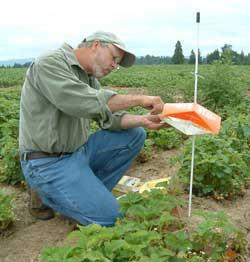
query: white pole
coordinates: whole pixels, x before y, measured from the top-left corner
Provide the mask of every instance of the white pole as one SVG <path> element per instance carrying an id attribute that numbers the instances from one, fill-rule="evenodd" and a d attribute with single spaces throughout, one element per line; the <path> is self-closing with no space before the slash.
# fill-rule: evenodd
<path id="1" fill-rule="evenodd" d="M 198 60 L 199 44 L 199 26 L 200 18 L 200 14 L 198 11 L 196 14 L 197 33 L 196 38 L 196 44 L 195 61 L 195 78 L 194 95 L 194 103 L 197 103 L 197 95 L 198 79 Z"/>
<path id="2" fill-rule="evenodd" d="M 197 12 L 196 15 L 197 32 L 196 41 L 195 63 L 195 77 L 194 96 L 194 103 L 197 103 L 197 96 L 198 78 L 198 61 L 199 43 L 199 30 L 200 16 L 200 12 Z M 195 137 L 193 134 L 192 141 L 192 150 L 191 167 L 190 180 L 189 197 L 188 214 L 189 218 L 191 216 L 192 200 L 192 196 L 193 178 L 194 163 L 195 147 Z"/>

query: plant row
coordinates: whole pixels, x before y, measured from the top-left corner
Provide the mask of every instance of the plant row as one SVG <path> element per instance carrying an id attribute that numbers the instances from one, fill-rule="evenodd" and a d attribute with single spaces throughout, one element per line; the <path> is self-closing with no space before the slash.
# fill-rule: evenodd
<path id="1" fill-rule="evenodd" d="M 63 246 L 46 248 L 42 253 L 42 261 L 46 262 L 67 261 L 79 261 L 92 262 L 97 261 L 116 262 L 139 261 L 144 262 L 157 261 L 161 262 L 166 261 L 184 262 L 221 261 L 231 261 L 245 252 L 247 243 L 244 234 L 236 229 L 231 223 L 226 215 L 222 212 L 208 212 L 202 211 L 196 212 L 195 217 L 199 222 L 190 227 L 190 222 L 182 215 L 180 215 L 183 203 L 181 199 L 173 195 L 169 194 L 167 190 L 154 189 L 150 192 L 138 193 L 130 193 L 120 199 L 121 211 L 124 215 L 123 219 L 118 220 L 114 227 L 102 227 L 98 225 L 80 226 L 77 231 L 73 231 L 69 237 L 71 240 L 70 244 Z"/>

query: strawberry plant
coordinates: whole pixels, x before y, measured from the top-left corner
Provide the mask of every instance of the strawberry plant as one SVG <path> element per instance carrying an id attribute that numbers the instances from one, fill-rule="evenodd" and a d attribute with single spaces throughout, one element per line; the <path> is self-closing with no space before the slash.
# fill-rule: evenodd
<path id="1" fill-rule="evenodd" d="M 168 150 L 174 148 L 178 147 L 182 142 L 183 140 L 183 135 L 172 128 L 166 128 L 156 131 L 148 130 L 148 137 L 153 140 L 154 145 L 155 145 L 160 148 L 165 150 L 168 149 Z"/>
<path id="2" fill-rule="evenodd" d="M 18 141 L 19 115 L 19 90 L 15 91 L 4 92 L 2 90 L 0 93 L 0 156 L 0 181 L 12 184 L 18 183 L 24 179 L 22 175 L 20 166 L 19 162 Z"/>
<path id="3" fill-rule="evenodd" d="M 222 123 L 222 128 L 218 136 L 208 136 L 198 137 L 196 141 L 194 175 L 194 193 L 201 196 L 206 195 L 213 195 L 216 199 L 227 198 L 231 198 L 243 195 L 246 189 L 250 184 L 250 172 L 249 168 L 250 160 L 250 156 L 249 152 L 250 146 L 250 119 L 248 114 L 237 114 L 230 117 Z M 181 164 L 180 175 L 183 179 L 185 185 L 188 187 L 191 164 L 191 141 L 187 141 L 183 154 L 181 157 Z"/>
<path id="4" fill-rule="evenodd" d="M 0 150 L 0 155 L 4 156 L 1 158 L 0 163 L 0 167 L 1 165 L 0 172 L 0 182 L 4 182 L 10 184 L 17 184 L 24 180 L 24 178 L 22 174 L 20 165 L 19 160 L 18 142 L 17 139 L 10 136 L 5 136 L 3 142 L 4 143 L 1 149 Z"/>
<path id="5" fill-rule="evenodd" d="M 246 245 L 246 241 L 242 237 L 240 231 L 236 230 L 235 226 L 230 222 L 228 217 L 221 211 L 215 213 L 206 211 L 196 211 L 196 214 L 202 217 L 203 221 L 199 224 L 198 223 L 197 229 L 193 232 L 192 237 L 193 251 L 198 253 L 202 250 L 204 253 L 202 254 L 209 258 L 213 261 L 220 261 L 221 255 L 223 253 L 230 248 L 231 249 L 237 252 L 243 252 Z M 230 244 L 229 237 L 235 234 L 235 238 L 241 239 L 241 244 L 237 246 L 237 241 Z"/>
<path id="6" fill-rule="evenodd" d="M 13 196 L 6 193 L 4 190 L 0 189 L 0 232 L 4 230 L 9 226 L 10 226 L 13 221 L 14 221 L 13 202 Z"/>
<path id="7" fill-rule="evenodd" d="M 200 101 L 204 106 L 209 108 L 213 111 L 219 112 L 223 109 L 225 105 L 235 106 L 241 102 L 242 94 L 242 90 L 239 86 L 239 82 L 237 81 L 235 71 L 231 65 L 227 63 L 223 63 L 222 61 L 215 61 L 213 65 L 211 66 L 209 71 L 204 75 L 204 79 L 200 79 Z"/>
<path id="8" fill-rule="evenodd" d="M 53 247 L 44 249 L 42 253 L 42 261 L 50 262 L 63 261 L 114 261 L 118 262 L 133 261 L 178 261 L 182 262 L 209 261 L 223 261 L 229 253 L 229 251 L 235 254 L 244 253 L 247 245 L 245 238 L 231 223 L 225 214 L 219 213 L 200 212 L 196 215 L 200 217 L 200 223 L 196 224 L 194 228 L 188 227 L 187 221 L 174 213 L 174 209 L 183 205 L 182 201 L 174 196 L 167 193 L 169 190 L 159 190 L 155 189 L 150 192 L 145 192 L 141 195 L 137 193 L 130 193 L 120 199 L 121 210 L 124 214 L 124 218 L 118 220 L 114 227 L 101 227 L 100 225 L 78 226 L 79 229 L 70 233 L 71 244 L 63 247 Z"/>
<path id="9" fill-rule="evenodd" d="M 0 68 L 0 88 L 4 88 L 11 87 L 19 85 L 22 85 L 24 80 L 26 70 L 28 69 L 26 68 Z"/>
<path id="10" fill-rule="evenodd" d="M 245 114 L 241 113 L 238 113 L 231 116 L 226 119 L 223 123 L 223 128 L 222 128 L 220 136 L 226 137 L 224 138 L 231 137 L 229 138 L 234 140 L 232 145 L 234 149 L 240 152 L 246 151 L 250 151 L 250 115 L 246 112 Z"/>
<path id="11" fill-rule="evenodd" d="M 193 187 L 194 193 L 201 196 L 208 195 L 219 196 L 223 198 L 231 198 L 243 195 L 245 188 L 249 186 L 250 171 L 245 160 L 245 153 L 239 152 L 233 148 L 234 140 L 229 138 L 225 139 L 222 137 L 205 136 L 197 138 L 196 142 L 194 176 Z M 179 173 L 188 188 L 189 181 L 191 158 L 191 141 L 189 140 L 185 147 L 182 159 L 181 167 Z"/>
<path id="12" fill-rule="evenodd" d="M 152 139 L 148 138 L 147 138 L 144 143 L 144 144 L 143 148 L 139 154 L 136 159 L 139 163 L 144 163 L 150 160 L 151 158 L 152 160 L 153 150 L 153 145 L 154 143 Z"/>

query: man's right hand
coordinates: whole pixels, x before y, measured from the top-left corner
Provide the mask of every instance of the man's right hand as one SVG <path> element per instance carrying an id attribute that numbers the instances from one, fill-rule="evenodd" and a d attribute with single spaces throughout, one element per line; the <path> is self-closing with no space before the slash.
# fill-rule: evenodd
<path id="1" fill-rule="evenodd" d="M 126 114 L 122 117 L 121 122 L 121 127 L 124 129 L 132 128 L 137 127 L 142 127 L 154 130 L 157 130 L 163 128 L 170 127 L 166 124 L 161 122 L 159 115 L 134 115 Z"/>
<path id="2" fill-rule="evenodd" d="M 146 115 L 142 116 L 143 118 L 143 124 L 142 126 L 149 129 L 157 130 L 163 128 L 165 125 L 165 123 L 162 123 L 160 117 L 159 119 L 159 115 Z"/>

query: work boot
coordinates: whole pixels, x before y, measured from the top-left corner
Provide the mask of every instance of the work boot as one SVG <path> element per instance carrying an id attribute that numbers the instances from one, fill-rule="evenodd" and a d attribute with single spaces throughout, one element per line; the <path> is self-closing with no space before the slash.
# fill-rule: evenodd
<path id="1" fill-rule="evenodd" d="M 28 208 L 29 208 L 29 212 L 34 218 L 42 220 L 48 220 L 54 217 L 55 215 L 53 209 L 43 204 L 38 194 L 34 191 L 28 186 L 29 199 L 29 203 Z"/>

